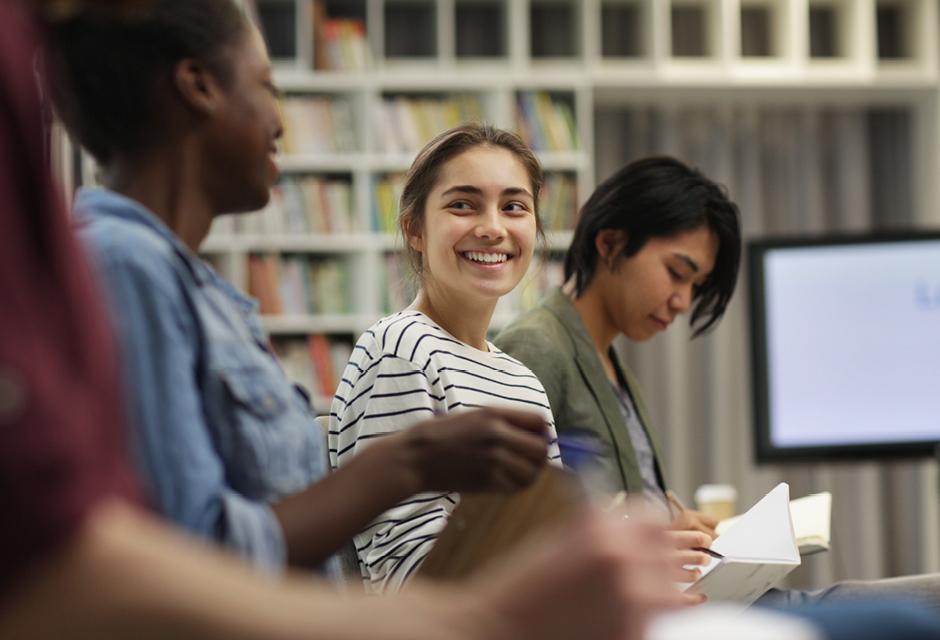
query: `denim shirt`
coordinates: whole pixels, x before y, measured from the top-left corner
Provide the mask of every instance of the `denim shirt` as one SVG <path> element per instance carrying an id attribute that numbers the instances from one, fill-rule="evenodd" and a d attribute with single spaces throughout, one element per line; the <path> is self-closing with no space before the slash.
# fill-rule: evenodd
<path id="1" fill-rule="evenodd" d="M 157 508 L 168 518 L 202 537 L 218 541 L 267 569 L 278 570 L 287 564 L 283 534 L 269 503 L 304 489 L 327 473 L 325 441 L 305 395 L 292 385 L 268 347 L 254 301 L 241 294 L 188 249 L 163 222 L 137 202 L 105 189 L 83 189 L 76 195 L 75 214 L 79 234 L 98 269 L 119 340 L 131 429 L 131 442 L 140 473 Z M 337 565 L 331 560 L 325 571 L 335 576 Z"/>

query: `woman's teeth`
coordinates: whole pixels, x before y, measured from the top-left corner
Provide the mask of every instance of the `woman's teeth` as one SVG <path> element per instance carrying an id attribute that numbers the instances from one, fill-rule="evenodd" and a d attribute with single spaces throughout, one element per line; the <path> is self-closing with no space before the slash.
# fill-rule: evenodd
<path id="1" fill-rule="evenodd" d="M 475 262 L 490 264 L 497 263 L 501 263 L 506 261 L 510 258 L 508 254 L 500 253 L 468 252 L 464 252 L 464 256 L 468 259 Z"/>

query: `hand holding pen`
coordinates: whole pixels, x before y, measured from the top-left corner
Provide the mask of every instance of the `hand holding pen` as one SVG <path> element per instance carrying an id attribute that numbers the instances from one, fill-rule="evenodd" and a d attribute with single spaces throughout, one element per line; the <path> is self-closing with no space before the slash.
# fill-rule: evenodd
<path id="1" fill-rule="evenodd" d="M 666 490 L 666 496 L 673 518 L 670 528 L 675 531 L 697 531 L 706 534 L 710 538 L 709 543 L 717 537 L 716 527 L 718 523 L 717 519 L 702 512 L 686 508 L 671 490 Z M 706 547 L 710 545 L 701 545 Z"/>

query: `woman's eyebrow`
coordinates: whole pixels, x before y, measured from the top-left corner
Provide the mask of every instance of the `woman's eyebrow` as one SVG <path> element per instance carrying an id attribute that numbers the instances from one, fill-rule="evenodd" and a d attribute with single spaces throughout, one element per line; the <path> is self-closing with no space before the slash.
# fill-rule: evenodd
<path id="1" fill-rule="evenodd" d="M 502 190 L 502 195 L 525 195 L 530 198 L 534 199 L 534 197 L 527 189 L 520 187 L 510 187 Z"/>
<path id="2" fill-rule="evenodd" d="M 458 185 L 451 187 L 441 193 L 441 197 L 449 195 L 453 193 L 467 193 L 477 195 L 482 195 L 482 190 L 477 187 L 470 185 Z"/>
<path id="3" fill-rule="evenodd" d="M 673 256 L 684 262 L 694 273 L 698 273 L 700 270 L 699 266 L 692 258 L 685 254 L 678 253 L 674 253 Z"/>
<path id="4" fill-rule="evenodd" d="M 471 185 L 456 185 L 447 189 L 441 193 L 441 198 L 456 193 L 463 193 L 477 195 L 482 195 L 483 191 L 478 187 Z M 505 196 L 510 195 L 525 195 L 533 199 L 532 195 L 527 189 L 520 187 L 508 187 L 502 190 L 501 195 Z"/>

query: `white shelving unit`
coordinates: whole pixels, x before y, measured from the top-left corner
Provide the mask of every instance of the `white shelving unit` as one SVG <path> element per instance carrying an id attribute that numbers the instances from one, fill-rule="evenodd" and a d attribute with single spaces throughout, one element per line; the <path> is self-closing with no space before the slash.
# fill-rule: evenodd
<path id="1" fill-rule="evenodd" d="M 413 153 L 385 150 L 386 125 L 379 116 L 384 98 L 474 96 L 486 121 L 516 130 L 518 97 L 525 92 L 545 92 L 571 109 L 578 145 L 571 150 L 538 152 L 548 172 L 573 176 L 579 205 L 596 185 L 594 111 L 601 106 L 658 103 L 718 104 L 729 99 L 771 103 L 781 99 L 813 103 L 888 104 L 911 109 L 915 126 L 913 197 L 918 219 L 926 224 L 938 219 L 940 160 L 940 108 L 938 104 L 938 0 L 259 0 L 255 3 L 275 58 L 277 83 L 290 96 L 342 97 L 351 107 L 355 151 L 283 156 L 279 165 L 285 176 L 320 175 L 348 181 L 352 192 L 354 230 L 340 234 L 250 234 L 234 232 L 232 221 L 222 220 L 202 249 L 237 285 L 247 286 L 246 259 L 253 253 L 290 254 L 349 261 L 355 293 L 349 314 L 269 317 L 264 322 L 275 337 L 324 333 L 351 340 L 383 314 L 385 256 L 401 249 L 396 236 L 372 227 L 375 181 L 385 175 L 405 172 Z M 351 18 L 364 32 L 359 70 L 320 70 L 318 18 Z M 510 319 L 524 293 L 500 307 L 494 324 Z M 557 257 L 570 239 L 570 233 L 551 234 L 548 245 Z"/>

